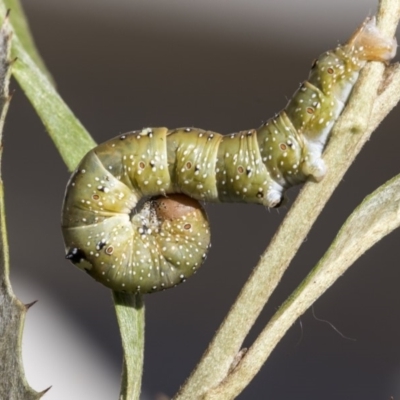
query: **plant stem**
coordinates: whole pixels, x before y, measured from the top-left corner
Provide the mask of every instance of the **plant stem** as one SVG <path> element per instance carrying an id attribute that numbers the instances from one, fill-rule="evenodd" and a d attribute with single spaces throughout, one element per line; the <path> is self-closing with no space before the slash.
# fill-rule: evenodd
<path id="1" fill-rule="evenodd" d="M 38 400 L 42 395 L 31 388 L 27 382 L 24 374 L 21 350 L 22 336 L 25 318 L 28 307 L 21 303 L 13 293 L 9 279 L 10 265 L 4 198 L 4 187 L 0 171 L 0 399 L 15 399 Z M 8 20 L 4 20 L 0 33 L 0 164 L 2 159 L 3 143 L 3 130 L 5 118 L 8 110 L 10 99 L 8 90 L 10 77 L 10 43 L 11 31 Z"/>
<path id="2" fill-rule="evenodd" d="M 246 353 L 232 373 L 228 375 L 221 385 L 208 392 L 204 399 L 209 400 L 233 399 L 242 391 L 255 376 L 286 332 L 305 311 L 353 264 L 355 260 L 382 238 L 400 226 L 400 174 L 383 185 L 361 203 L 351 215 L 340 230 L 335 240 L 317 265 L 276 313 Z"/>
<path id="3" fill-rule="evenodd" d="M 123 368 L 121 384 L 120 400 L 138 400 L 140 396 L 144 353 L 144 305 L 142 295 L 117 292 L 113 291 L 113 295 L 117 318 L 120 329 L 121 336 L 124 355 L 123 364 Z"/>

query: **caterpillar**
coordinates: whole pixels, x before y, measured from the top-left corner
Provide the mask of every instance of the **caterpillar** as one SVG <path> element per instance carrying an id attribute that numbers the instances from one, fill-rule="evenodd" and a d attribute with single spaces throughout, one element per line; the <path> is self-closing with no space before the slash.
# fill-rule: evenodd
<path id="1" fill-rule="evenodd" d="M 394 57 L 397 45 L 395 40 L 384 37 L 376 27 L 375 18 L 368 18 L 356 31 L 345 44 L 323 54 L 313 63 L 308 79 L 302 83 L 285 108 L 258 128 L 225 135 L 196 128 L 146 128 L 121 135 L 97 146 L 86 154 L 68 182 L 62 210 L 62 226 L 67 258 L 104 285 L 117 291 L 149 293 L 175 286 L 189 277 L 201 266 L 209 247 L 210 233 L 207 217 L 199 202 L 236 202 L 255 203 L 270 207 L 279 207 L 287 188 L 311 178 L 318 182 L 325 176 L 326 168 L 321 155 L 333 125 L 342 111 L 363 66 L 370 60 L 387 62 Z"/>

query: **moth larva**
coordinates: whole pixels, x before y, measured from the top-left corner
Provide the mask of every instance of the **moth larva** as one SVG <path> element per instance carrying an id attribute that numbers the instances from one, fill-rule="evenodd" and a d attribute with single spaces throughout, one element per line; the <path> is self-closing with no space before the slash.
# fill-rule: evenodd
<path id="1" fill-rule="evenodd" d="M 370 60 L 387 62 L 394 57 L 397 45 L 395 40 L 385 38 L 377 29 L 374 18 L 368 18 L 345 44 L 323 54 L 314 62 L 307 81 L 302 84 L 284 110 L 258 128 L 223 136 L 217 133 L 194 128 L 169 129 L 165 128 L 147 128 L 121 135 L 98 146 L 86 154 L 68 183 L 62 213 L 62 227 L 68 259 L 107 286 L 118 291 L 149 293 L 171 287 L 185 280 L 200 266 L 209 245 L 209 228 L 205 213 L 197 201 L 224 202 L 251 202 L 274 208 L 281 203 L 284 190 L 293 185 L 303 182 L 310 176 L 318 181 L 325 175 L 325 165 L 321 157 L 329 132 L 345 105 L 362 67 Z M 138 202 L 145 197 L 150 199 L 135 213 Z"/>

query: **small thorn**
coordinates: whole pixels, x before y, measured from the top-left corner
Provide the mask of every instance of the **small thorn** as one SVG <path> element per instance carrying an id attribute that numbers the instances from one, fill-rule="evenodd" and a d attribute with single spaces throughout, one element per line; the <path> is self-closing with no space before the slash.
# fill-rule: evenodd
<path id="1" fill-rule="evenodd" d="M 38 302 L 38 300 L 36 300 L 30 303 L 25 304 L 26 310 L 30 309 L 32 306 Z"/>
<path id="2" fill-rule="evenodd" d="M 46 394 L 52 387 L 53 386 L 49 386 L 49 387 L 41 392 L 39 392 L 39 396 L 41 397 L 45 395 L 43 394 Z"/>
<path id="3" fill-rule="evenodd" d="M 9 17 L 11 10 L 12 9 L 7 9 L 5 17 L 5 19 L 6 21 Z"/>

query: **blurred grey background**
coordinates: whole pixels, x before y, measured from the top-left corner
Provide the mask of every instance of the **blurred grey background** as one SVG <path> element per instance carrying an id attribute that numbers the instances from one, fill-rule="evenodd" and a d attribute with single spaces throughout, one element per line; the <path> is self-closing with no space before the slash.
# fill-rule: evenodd
<path id="1" fill-rule="evenodd" d="M 223 133 L 256 127 L 284 106 L 300 82 L 306 78 L 311 61 L 319 54 L 346 39 L 365 17 L 375 12 L 377 1 L 274 0 L 170 0 L 85 0 L 24 0 L 24 5 L 39 49 L 57 83 L 60 93 L 98 142 L 126 131 L 147 126 L 197 126 Z M 68 173 L 44 128 L 15 82 L 15 91 L 5 129 L 4 174 L 12 263 L 12 282 L 17 295 L 25 302 L 40 300 L 29 312 L 24 335 L 24 359 L 29 382 L 39 391 L 53 384 L 45 399 L 116 399 L 118 395 L 121 355 L 119 335 L 109 292 L 65 260 L 60 228 L 60 210 Z M 399 232 L 394 232 L 360 259 L 314 306 L 315 316 L 329 321 L 352 341 L 342 337 L 328 325 L 315 319 L 310 310 L 293 326 L 252 383 L 239 399 L 386 400 L 400 397 L 400 303 Z M 253 205 L 207 205 L 212 227 L 213 246 L 206 263 L 196 276 L 178 288 L 146 297 L 146 346 L 143 389 L 145 399 L 155 399 L 157 393 L 174 394 L 193 368 L 288 209 L 268 210 Z M 399 110 L 395 109 L 366 146 L 324 211 L 244 345 L 249 345 L 274 312 L 317 262 L 348 215 L 366 195 L 400 171 Z M 299 190 L 291 188 L 289 208 Z"/>

